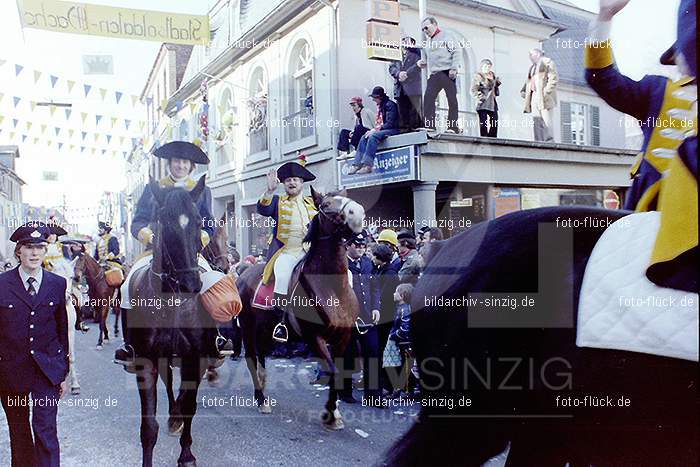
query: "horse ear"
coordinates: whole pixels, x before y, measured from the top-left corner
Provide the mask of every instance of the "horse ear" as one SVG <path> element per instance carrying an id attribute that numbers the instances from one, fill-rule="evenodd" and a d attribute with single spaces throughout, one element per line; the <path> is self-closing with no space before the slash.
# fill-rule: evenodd
<path id="1" fill-rule="evenodd" d="M 193 202 L 197 202 L 202 194 L 206 186 L 205 181 L 206 175 L 205 173 L 198 181 L 195 187 L 190 191 L 190 195 Z"/>
<path id="2" fill-rule="evenodd" d="M 336 191 L 336 195 L 346 198 L 347 198 L 347 191 L 344 187 L 343 189 L 337 192 Z"/>
<path id="3" fill-rule="evenodd" d="M 149 187 L 158 205 L 163 205 L 163 192 L 158 182 L 154 178 L 150 177 L 149 182 Z"/>
<path id="4" fill-rule="evenodd" d="M 315 205 L 318 209 L 321 206 L 323 198 L 323 194 L 318 192 L 311 185 L 310 190 L 311 188 L 311 194 Z"/>

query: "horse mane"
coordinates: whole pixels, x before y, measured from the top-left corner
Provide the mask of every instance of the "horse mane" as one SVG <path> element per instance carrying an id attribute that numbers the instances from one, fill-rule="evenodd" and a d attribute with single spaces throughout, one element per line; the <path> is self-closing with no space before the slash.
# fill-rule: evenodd
<path id="1" fill-rule="evenodd" d="M 313 248 L 314 242 L 319 234 L 320 227 L 319 214 L 313 217 L 309 224 L 307 232 L 302 242 L 309 242 Z"/>

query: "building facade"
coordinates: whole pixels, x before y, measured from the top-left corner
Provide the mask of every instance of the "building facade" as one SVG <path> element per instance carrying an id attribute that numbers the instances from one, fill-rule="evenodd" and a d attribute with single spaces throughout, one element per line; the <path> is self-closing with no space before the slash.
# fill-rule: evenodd
<path id="1" fill-rule="evenodd" d="M 23 223 L 22 186 L 26 183 L 15 173 L 15 161 L 19 156 L 19 148 L 16 146 L 0 146 L 0 260 L 4 261 L 8 258 L 13 258 L 14 244 L 9 241 L 9 237 L 16 228 Z"/>

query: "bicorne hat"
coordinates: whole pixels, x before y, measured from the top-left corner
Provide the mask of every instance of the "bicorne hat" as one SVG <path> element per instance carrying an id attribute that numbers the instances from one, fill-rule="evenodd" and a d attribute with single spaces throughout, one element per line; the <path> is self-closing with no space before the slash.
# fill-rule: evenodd
<path id="1" fill-rule="evenodd" d="M 112 227 L 108 224 L 102 221 L 99 221 L 98 224 L 98 228 L 106 231 L 109 232 L 112 230 Z"/>
<path id="2" fill-rule="evenodd" d="M 672 65 L 676 64 L 675 57 L 678 52 L 682 53 L 693 76 L 697 73 L 696 40 L 696 0 L 682 0 L 680 4 L 678 12 L 677 33 L 677 40 L 669 49 L 664 52 L 660 58 L 660 63 L 666 65 Z"/>
<path id="3" fill-rule="evenodd" d="M 305 168 L 306 160 L 306 156 L 302 153 L 297 160 L 288 162 L 279 167 L 277 171 L 277 176 L 280 181 L 284 182 L 287 178 L 294 177 L 298 177 L 305 181 L 314 181 L 316 178 L 309 170 Z"/>
<path id="4" fill-rule="evenodd" d="M 20 244 L 40 244 L 47 243 L 49 235 L 52 233 L 50 228 L 42 222 L 32 221 L 33 222 L 28 222 L 16 229 L 10 237 L 10 241 Z"/>
<path id="5" fill-rule="evenodd" d="M 192 143 L 183 141 L 173 141 L 157 148 L 153 153 L 157 157 L 165 159 L 177 158 L 189 160 L 198 164 L 209 164 L 209 157 L 204 153 L 200 147 Z"/>

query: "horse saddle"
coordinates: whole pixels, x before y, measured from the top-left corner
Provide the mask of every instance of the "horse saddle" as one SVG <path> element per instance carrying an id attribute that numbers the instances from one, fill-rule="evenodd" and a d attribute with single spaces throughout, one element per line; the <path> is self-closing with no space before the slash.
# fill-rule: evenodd
<path id="1" fill-rule="evenodd" d="M 661 212 L 644 212 L 629 215 L 618 220 L 607 228 L 596 244 L 587 263 L 580 294 L 577 323 L 577 346 L 638 352 L 694 361 L 698 362 L 698 294 L 658 286 L 647 278 L 646 274 L 660 223 Z"/>
<path id="2" fill-rule="evenodd" d="M 252 299 L 251 304 L 254 307 L 265 310 L 270 310 L 274 309 L 274 294 L 275 278 L 273 274 L 267 284 L 263 284 L 262 281 L 259 282 Z M 303 257 L 295 266 L 291 275 L 288 290 L 288 298 L 295 291 L 305 260 Z"/>

